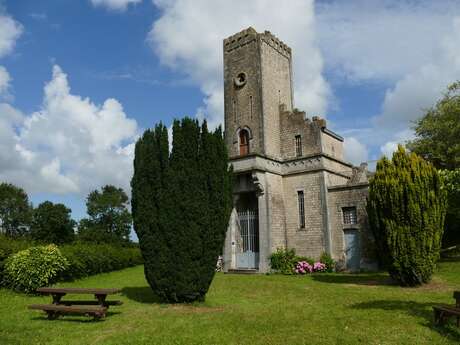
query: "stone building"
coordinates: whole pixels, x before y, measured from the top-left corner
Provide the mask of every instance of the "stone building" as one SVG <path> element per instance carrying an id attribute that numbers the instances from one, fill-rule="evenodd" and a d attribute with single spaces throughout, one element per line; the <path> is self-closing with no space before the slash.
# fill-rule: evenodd
<path id="1" fill-rule="evenodd" d="M 324 252 L 331 254 L 341 268 L 355 270 L 372 267 L 368 247 L 371 240 L 367 227 L 365 205 L 368 191 L 367 166 L 355 167 L 343 159 L 343 138 L 329 129 L 325 120 L 315 116 L 307 118 L 306 113 L 294 108 L 292 74 L 292 54 L 290 48 L 268 31 L 257 33 L 252 27 L 224 39 L 225 138 L 236 179 L 234 189 L 234 209 L 231 216 L 224 249 L 223 261 L 224 271 L 246 269 L 258 272 L 270 271 L 269 256 L 278 248 L 294 248 L 299 255 L 317 258 Z"/>

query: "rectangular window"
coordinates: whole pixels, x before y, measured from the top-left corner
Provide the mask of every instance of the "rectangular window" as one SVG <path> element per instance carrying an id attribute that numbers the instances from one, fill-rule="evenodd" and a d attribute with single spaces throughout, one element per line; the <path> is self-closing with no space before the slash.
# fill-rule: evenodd
<path id="1" fill-rule="evenodd" d="M 296 135 L 295 138 L 296 152 L 296 156 L 298 157 L 302 156 L 302 146 L 301 137 L 300 135 Z"/>
<path id="2" fill-rule="evenodd" d="M 348 225 L 351 224 L 357 224 L 357 214 L 356 207 L 344 207 L 343 209 L 342 207 L 343 219 L 343 223 Z"/>
<path id="3" fill-rule="evenodd" d="M 299 227 L 302 229 L 306 228 L 305 227 L 305 206 L 304 193 L 303 191 L 299 191 L 297 192 L 298 196 L 298 200 L 299 218 Z"/>

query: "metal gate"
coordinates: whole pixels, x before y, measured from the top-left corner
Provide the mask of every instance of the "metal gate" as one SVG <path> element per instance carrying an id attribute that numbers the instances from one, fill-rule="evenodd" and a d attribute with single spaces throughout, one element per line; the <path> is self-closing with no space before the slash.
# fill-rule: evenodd
<path id="1" fill-rule="evenodd" d="M 238 216 L 240 235 L 240 239 L 236 256 L 238 268 L 258 268 L 259 258 L 259 241 L 258 220 L 258 216 L 256 210 L 246 210 L 238 212 Z"/>

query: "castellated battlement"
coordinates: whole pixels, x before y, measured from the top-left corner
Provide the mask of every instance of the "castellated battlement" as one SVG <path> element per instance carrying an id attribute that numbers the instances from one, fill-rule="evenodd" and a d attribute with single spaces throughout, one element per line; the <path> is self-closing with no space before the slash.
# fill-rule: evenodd
<path id="1" fill-rule="evenodd" d="M 228 53 L 234 50 L 242 47 L 256 40 L 262 41 L 264 42 L 280 53 L 290 58 L 292 53 L 291 48 L 288 46 L 269 31 L 264 31 L 264 33 L 258 33 L 254 28 L 250 27 L 246 29 L 227 38 L 223 40 L 224 47 L 224 51 Z"/>
<path id="2" fill-rule="evenodd" d="M 281 104 L 279 107 L 281 117 L 286 117 L 290 119 L 295 119 L 296 123 L 300 123 L 302 119 L 304 121 L 306 125 L 312 125 L 322 129 L 327 127 L 327 120 L 318 116 L 313 116 L 311 119 L 306 116 L 306 112 L 305 111 L 301 111 L 296 108 L 295 107 L 292 111 L 288 110 L 287 106 L 285 104 Z"/>

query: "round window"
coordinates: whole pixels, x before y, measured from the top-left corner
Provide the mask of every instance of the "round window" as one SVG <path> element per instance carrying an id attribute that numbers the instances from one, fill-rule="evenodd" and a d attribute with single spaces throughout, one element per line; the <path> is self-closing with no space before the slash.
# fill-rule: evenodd
<path id="1" fill-rule="evenodd" d="M 234 78 L 234 82 L 235 86 L 239 88 L 243 87 L 246 83 L 247 81 L 247 77 L 246 73 L 242 72 L 241 72 Z"/>

